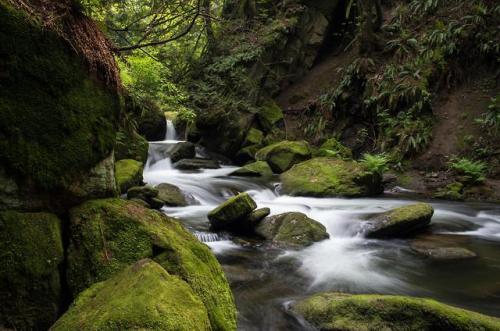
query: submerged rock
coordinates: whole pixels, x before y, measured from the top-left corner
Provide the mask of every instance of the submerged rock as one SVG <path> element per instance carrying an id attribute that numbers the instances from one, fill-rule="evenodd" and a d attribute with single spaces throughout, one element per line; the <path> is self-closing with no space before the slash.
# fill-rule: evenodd
<path id="1" fill-rule="evenodd" d="M 426 227 L 430 224 L 434 211 L 431 205 L 424 203 L 420 203 L 412 205 L 397 208 L 376 216 L 368 220 L 363 230 L 367 238 L 377 238 L 398 237 L 402 237 L 410 235 L 421 229 Z"/>
<path id="2" fill-rule="evenodd" d="M 220 167 L 219 163 L 215 160 L 209 159 L 193 158 L 195 159 L 183 159 L 179 161 L 174 164 L 175 168 L 182 170 L 188 170 L 209 169 L 216 169 L 220 168 Z"/>
<path id="3" fill-rule="evenodd" d="M 231 176 L 250 177 L 268 177 L 273 175 L 272 169 L 270 167 L 265 161 L 256 161 L 258 162 L 251 163 L 246 165 L 235 171 L 230 174 Z"/>
<path id="4" fill-rule="evenodd" d="M 266 239 L 279 246 L 301 247 L 308 246 L 316 242 L 329 238 L 326 228 L 320 223 L 312 219 L 308 218 L 305 214 L 296 212 L 290 212 L 271 216 L 262 220 L 255 230 L 256 233 Z"/>
<path id="5" fill-rule="evenodd" d="M 187 206 L 187 202 L 185 197 L 181 190 L 177 186 L 167 183 L 163 183 L 156 186 L 155 189 L 158 190 L 158 194 L 156 198 L 162 201 L 165 205 L 170 206 Z"/>
<path id="6" fill-rule="evenodd" d="M 420 236 L 416 239 L 410 242 L 410 248 L 417 253 L 432 260 L 442 261 L 445 260 L 454 260 L 469 259 L 477 257 L 475 253 L 463 247 L 459 246 L 465 240 L 459 236 L 453 235 L 440 235 L 442 234 L 432 235 L 428 235 Z"/>
<path id="7" fill-rule="evenodd" d="M 201 243 L 177 221 L 159 212 L 147 209 L 137 203 L 120 199 L 105 199 L 89 201 L 71 210 L 70 215 L 67 280 L 69 288 L 74 295 L 95 283 L 112 277 L 132 263 L 144 258 L 152 258 L 164 268 L 168 273 L 176 276 L 188 283 L 196 295 L 200 297 L 207 310 L 212 328 L 216 330 L 236 330 L 236 320 L 235 309 L 231 291 L 219 264 L 207 246 Z"/>
<path id="8" fill-rule="evenodd" d="M 290 168 L 294 165 L 303 161 L 308 160 L 311 156 L 311 151 L 308 143 L 304 141 L 282 141 L 263 148 L 258 151 L 255 156 L 257 161 L 266 161 L 275 173 L 282 173 Z"/>
<path id="9" fill-rule="evenodd" d="M 24 330 L 46 330 L 57 319 L 58 315 L 64 304 L 62 300 L 62 283 L 59 271 L 64 258 L 61 222 L 56 215 L 45 213 L 21 213 L 12 211 L 0 212 L 0 303 L 0 328 L 5 327 L 9 329 Z"/>
<path id="10" fill-rule="evenodd" d="M 206 308 L 200 298 L 186 282 L 175 276 L 170 274 L 158 264 L 148 259 L 144 259 L 127 268 L 105 281 L 95 284 L 80 294 L 65 314 L 50 329 L 54 331 L 79 330 L 170 330 L 207 330 L 211 329 Z"/>
<path id="11" fill-rule="evenodd" d="M 220 230 L 237 231 L 247 231 L 246 221 L 251 212 L 257 208 L 255 201 L 246 193 L 241 193 L 233 197 L 232 197 L 208 213 L 208 218 L 210 222 L 212 229 L 216 231 Z"/>
<path id="12" fill-rule="evenodd" d="M 362 165 L 354 161 L 347 161 L 331 158 L 321 157 L 323 158 L 316 158 L 297 164 L 291 169 L 281 175 L 282 185 L 282 189 L 285 194 L 296 196 L 331 197 L 339 196 L 352 197 L 369 196 L 379 194 L 383 192 L 380 175 L 366 171 Z"/>
<path id="13" fill-rule="evenodd" d="M 354 295 L 339 293 L 320 293 L 294 303 L 291 308 L 293 312 L 301 316 L 315 327 L 321 330 L 330 331 L 353 331 L 364 330 L 375 331 L 380 330 L 397 331 L 401 330 L 414 331 L 455 330 L 500 330 L 500 320 L 496 318 L 454 307 L 429 299 L 400 296 L 382 295 Z"/>
<path id="14" fill-rule="evenodd" d="M 129 159 L 120 160 L 115 163 L 115 174 L 116 180 L 121 192 L 124 193 L 130 188 L 134 186 L 141 185 L 143 180 L 142 174 L 143 172 L 143 163 L 135 160 Z"/>

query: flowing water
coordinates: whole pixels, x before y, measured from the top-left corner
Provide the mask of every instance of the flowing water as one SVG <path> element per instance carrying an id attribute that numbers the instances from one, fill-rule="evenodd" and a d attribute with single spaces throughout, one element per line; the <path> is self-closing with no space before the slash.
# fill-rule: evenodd
<path id="1" fill-rule="evenodd" d="M 239 330 L 304 330 L 308 327 L 285 312 L 288 302 L 319 291 L 339 291 L 351 293 L 371 293 L 398 294 L 431 297 L 444 302 L 495 316 L 500 316 L 500 206 L 494 204 L 429 201 L 435 210 L 430 231 L 477 253 L 478 258 L 469 260 L 441 262 L 427 260 L 414 253 L 409 246 L 409 240 L 367 240 L 359 234 L 362 224 L 361 220 L 370 215 L 415 202 L 417 198 L 386 193 L 383 197 L 366 199 L 316 198 L 292 197 L 279 194 L 279 184 L 277 179 L 266 182 L 258 179 L 248 179 L 228 176 L 236 167 L 224 166 L 220 169 L 185 172 L 174 169 L 169 159 L 161 159 L 157 150 L 173 143 L 175 136 L 169 136 L 167 132 L 168 141 L 151 143 L 148 163 L 144 172 L 144 180 L 149 184 L 171 183 L 181 188 L 189 197 L 194 204 L 187 207 L 163 208 L 166 214 L 182 219 L 187 228 L 212 249 L 222 265 L 233 291 L 239 314 L 238 318 Z M 322 223 L 328 230 L 331 238 L 297 251 L 289 251 L 270 248 L 264 244 L 251 238 L 238 238 L 227 234 L 210 232 L 207 213 L 236 192 L 248 192 L 260 207 L 269 207 L 272 214 L 293 211 L 301 212 Z"/>

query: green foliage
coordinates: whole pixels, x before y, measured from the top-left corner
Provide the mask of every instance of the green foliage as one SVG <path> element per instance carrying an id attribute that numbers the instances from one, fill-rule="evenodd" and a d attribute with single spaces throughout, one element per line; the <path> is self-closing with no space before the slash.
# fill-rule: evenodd
<path id="1" fill-rule="evenodd" d="M 388 166 L 389 160 L 387 156 L 383 154 L 376 154 L 376 155 L 365 153 L 360 161 L 369 172 L 379 174 L 383 174 L 388 168 Z"/>
<path id="2" fill-rule="evenodd" d="M 481 126 L 489 131 L 492 135 L 496 135 L 500 129 L 500 94 L 491 99 L 491 103 L 488 107 L 488 111 L 484 114 L 482 118 L 478 119 L 477 118 L 477 122 L 481 124 Z"/>
<path id="3" fill-rule="evenodd" d="M 450 162 L 449 167 L 454 170 L 458 173 L 463 176 L 464 181 L 474 183 L 479 183 L 483 182 L 486 178 L 487 169 L 487 165 L 483 162 L 479 161 L 473 161 L 466 158 L 459 158 L 461 159 L 456 159 Z"/>

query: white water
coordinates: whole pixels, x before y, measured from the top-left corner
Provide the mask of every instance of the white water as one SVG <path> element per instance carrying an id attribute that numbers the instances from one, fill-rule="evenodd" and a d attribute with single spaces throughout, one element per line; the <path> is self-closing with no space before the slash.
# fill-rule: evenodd
<path id="1" fill-rule="evenodd" d="M 166 133 L 165 140 L 168 141 L 174 141 L 178 139 L 175 127 L 172 121 L 170 120 L 166 120 Z"/>

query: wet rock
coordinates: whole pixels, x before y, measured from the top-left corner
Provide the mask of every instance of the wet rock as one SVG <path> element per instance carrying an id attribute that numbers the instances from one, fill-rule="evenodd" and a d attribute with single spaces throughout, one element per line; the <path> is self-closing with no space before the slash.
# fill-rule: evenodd
<path id="1" fill-rule="evenodd" d="M 367 221 L 363 230 L 367 238 L 377 238 L 404 237 L 413 234 L 429 225 L 434 212 L 432 206 L 426 203 L 418 203 L 416 204 L 397 208 L 376 216 Z"/>
<path id="2" fill-rule="evenodd" d="M 126 159 L 115 162 L 115 173 L 116 181 L 119 187 L 121 192 L 126 192 L 130 188 L 141 184 L 143 179 L 142 175 L 143 171 L 143 163 L 135 160 L 130 159 Z"/>
<path id="3" fill-rule="evenodd" d="M 247 223 L 246 221 L 251 212 L 257 208 L 255 201 L 246 193 L 241 193 L 229 199 L 208 213 L 208 218 L 210 222 L 212 229 L 216 231 L 219 230 L 224 230 L 242 232 L 247 230 Z"/>
<path id="4" fill-rule="evenodd" d="M 174 207 L 179 206 L 185 206 L 188 204 L 184 195 L 180 189 L 176 186 L 171 184 L 163 183 L 156 186 L 155 188 L 158 192 L 157 198 L 162 201 L 165 205 Z"/>
<path id="5" fill-rule="evenodd" d="M 292 304 L 291 311 L 301 316 L 319 330 L 331 331 L 346 330 L 397 330 L 420 331 L 445 330 L 500 330 L 500 321 L 495 318 L 447 305 L 428 299 L 401 296 L 379 295 L 354 295 L 339 293 L 320 293 Z"/>
<path id="6" fill-rule="evenodd" d="M 165 156 L 166 157 L 170 157 L 170 158 L 172 162 L 176 162 L 183 159 L 190 159 L 195 157 L 196 153 L 194 144 L 190 142 L 179 142 L 172 147 Z"/>
<path id="7" fill-rule="evenodd" d="M 249 214 L 247 218 L 247 222 L 249 223 L 252 228 L 256 227 L 259 223 L 262 220 L 270 214 L 270 209 L 268 208 L 261 208 L 255 210 Z"/>
<path id="8" fill-rule="evenodd" d="M 175 168 L 182 170 L 188 170 L 209 169 L 216 169 L 220 168 L 220 167 L 219 163 L 215 160 L 207 159 L 196 158 L 192 158 L 194 159 L 183 159 L 179 161 L 174 164 Z"/>
<path id="9" fill-rule="evenodd" d="M 70 308 L 54 325 L 50 330 L 102 330 L 119 329 L 168 330 L 172 329 L 181 330 L 207 330 L 211 329 L 206 308 L 200 298 L 185 281 L 169 273 L 158 264 L 148 259 L 144 259 L 123 270 L 109 279 L 94 285 L 80 294 Z"/>
<path id="10" fill-rule="evenodd" d="M 282 141 L 266 147 L 265 147 L 257 152 L 255 156 L 257 161 L 266 161 L 275 173 L 282 173 L 289 169 L 294 165 L 303 161 L 308 160 L 311 156 L 311 151 L 308 143 L 304 141 Z"/>
<path id="11" fill-rule="evenodd" d="M 326 228 L 320 223 L 312 219 L 308 218 L 305 214 L 296 212 L 291 212 L 267 217 L 262 220 L 256 228 L 255 232 L 267 240 L 271 241 L 274 245 L 289 247 L 303 247 L 308 246 L 316 242 L 329 238 Z"/>
<path id="12" fill-rule="evenodd" d="M 60 310 L 63 306 L 62 297 L 62 283 L 59 271 L 64 258 L 61 222 L 56 215 L 45 213 L 23 213 L 12 211 L 0 212 L 0 302 L 0 328 L 23 330 L 46 330 L 57 318 Z"/>
<path id="13" fill-rule="evenodd" d="M 156 209 L 161 209 L 165 205 L 164 201 L 158 198 L 159 192 L 156 188 L 153 188 L 147 185 L 145 186 L 138 186 L 130 188 L 127 192 L 127 198 L 130 200 L 142 200 L 149 208 Z"/>
<path id="14" fill-rule="evenodd" d="M 258 162 L 251 163 L 246 165 L 235 171 L 230 174 L 231 176 L 250 177 L 268 177 L 273 175 L 272 169 L 270 167 L 265 161 L 256 161 Z"/>
<path id="15" fill-rule="evenodd" d="M 119 184 L 116 175 L 116 165 L 113 153 L 111 153 L 108 157 L 103 160 L 93 167 L 87 174 L 71 184 L 67 190 L 74 196 L 83 199 L 110 197 L 117 196 L 119 187 Z M 121 181 L 123 172 L 119 171 L 123 169 L 118 168 Z M 142 169 L 140 173 L 141 181 L 142 179 Z"/>
<path id="16" fill-rule="evenodd" d="M 331 158 L 316 158 L 297 164 L 291 169 L 281 175 L 282 187 L 283 193 L 295 196 L 329 197 L 342 196 L 349 197 L 370 196 L 379 194 L 383 192 L 380 175 L 365 171 L 363 165 L 353 161 L 347 161 Z"/>
<path id="17" fill-rule="evenodd" d="M 77 207 L 70 210 L 69 241 L 67 256 L 67 279 L 69 289 L 74 296 L 93 284 L 110 278 L 137 261 L 144 258 L 152 258 L 169 273 L 186 282 L 205 305 L 213 330 L 236 330 L 236 315 L 232 295 L 220 265 L 208 247 L 200 242 L 182 226 L 180 222 L 157 211 L 147 209 L 136 203 L 121 199 L 105 199 L 88 201 Z M 146 291 L 147 295 L 153 298 L 152 292 Z M 174 301 L 186 299 L 176 296 Z"/>
<path id="18" fill-rule="evenodd" d="M 260 145 L 251 145 L 243 148 L 237 152 L 235 157 L 234 160 L 236 164 L 241 165 L 242 165 L 255 160 L 255 155 L 257 152 L 261 147 Z"/>
<path id="19" fill-rule="evenodd" d="M 461 244 L 465 241 L 462 237 L 453 235 L 427 235 L 423 236 L 419 236 L 417 239 L 410 241 L 410 246 L 412 250 L 421 255 L 430 259 L 439 261 L 446 260 L 452 260 L 469 259 L 477 257 L 475 253 L 463 247 L 459 246 Z"/>

